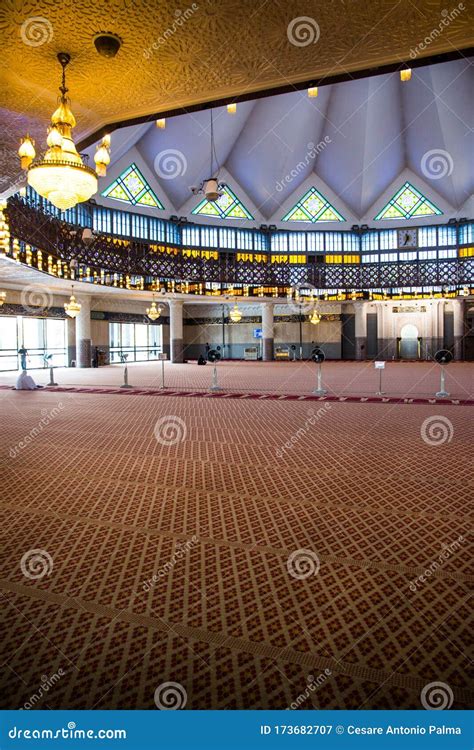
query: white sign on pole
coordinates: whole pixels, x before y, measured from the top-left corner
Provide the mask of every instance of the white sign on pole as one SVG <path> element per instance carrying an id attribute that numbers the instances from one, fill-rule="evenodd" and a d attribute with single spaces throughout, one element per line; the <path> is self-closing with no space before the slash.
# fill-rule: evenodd
<path id="1" fill-rule="evenodd" d="M 385 361 L 375 361 L 374 364 L 375 369 L 385 369 Z"/>

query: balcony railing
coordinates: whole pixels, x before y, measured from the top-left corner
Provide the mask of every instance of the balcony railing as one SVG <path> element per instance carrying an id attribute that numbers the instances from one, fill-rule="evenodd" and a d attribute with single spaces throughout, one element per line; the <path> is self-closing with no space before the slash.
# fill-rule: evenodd
<path id="1" fill-rule="evenodd" d="M 6 213 L 10 235 L 9 253 L 18 260 L 39 269 L 62 277 L 130 288 L 155 289 L 163 287 L 167 290 L 201 294 L 219 294 L 235 287 L 237 293 L 283 296 L 291 289 L 311 289 L 321 291 L 363 293 L 372 290 L 417 289 L 429 291 L 443 288 L 454 291 L 470 285 L 474 280 L 474 257 L 402 261 L 383 263 L 345 263 L 343 254 L 340 263 L 310 262 L 301 263 L 273 262 L 271 254 L 260 253 L 257 260 L 241 260 L 237 252 L 200 250 L 185 248 L 177 244 L 152 242 L 84 231 L 84 227 L 66 222 L 16 197 L 8 202 Z"/>

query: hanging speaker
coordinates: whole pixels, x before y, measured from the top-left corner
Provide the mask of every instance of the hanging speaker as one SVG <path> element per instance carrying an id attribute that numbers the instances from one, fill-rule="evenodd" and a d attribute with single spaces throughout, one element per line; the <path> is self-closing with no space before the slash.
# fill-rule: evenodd
<path id="1" fill-rule="evenodd" d="M 445 349 L 441 349 L 436 352 L 434 356 L 435 360 L 440 364 L 446 364 L 450 363 L 453 359 L 453 355 L 451 351 Z"/>
<path id="2" fill-rule="evenodd" d="M 220 352 L 215 349 L 211 349 L 208 353 L 207 357 L 209 362 L 214 363 L 214 362 L 218 362 L 221 358 L 221 356 Z"/>
<path id="3" fill-rule="evenodd" d="M 311 356 L 312 361 L 317 362 L 315 363 L 320 363 L 324 362 L 325 358 L 325 355 L 323 350 L 319 347 L 315 347 L 312 351 Z"/>

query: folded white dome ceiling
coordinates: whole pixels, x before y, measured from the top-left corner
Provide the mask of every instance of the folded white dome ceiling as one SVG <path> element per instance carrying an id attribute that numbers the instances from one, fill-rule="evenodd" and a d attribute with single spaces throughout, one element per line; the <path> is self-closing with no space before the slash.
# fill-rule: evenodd
<path id="1" fill-rule="evenodd" d="M 317 98 L 310 98 L 304 90 L 238 104 L 236 114 L 230 116 L 224 106 L 214 110 L 214 131 L 218 161 L 232 178 L 231 188 L 249 197 L 264 219 L 281 221 L 282 207 L 294 195 L 295 202 L 300 196 L 302 183 L 311 183 L 323 191 L 327 185 L 341 201 L 336 207 L 344 214 L 344 206 L 356 217 L 362 217 L 407 167 L 455 208 L 461 207 L 473 192 L 474 116 L 474 70 L 468 59 L 413 70 L 411 81 L 401 82 L 398 73 L 384 75 L 320 87 Z M 210 111 L 201 111 L 167 119 L 166 129 L 138 126 L 137 139 L 127 136 L 155 177 L 162 193 L 178 213 L 186 203 L 189 210 L 190 188 L 210 176 Z M 112 135 L 112 163 L 121 157 L 126 161 L 120 135 Z M 180 166 L 166 173 L 166 157 L 179 161 Z M 114 138 L 122 147 L 114 153 Z"/>

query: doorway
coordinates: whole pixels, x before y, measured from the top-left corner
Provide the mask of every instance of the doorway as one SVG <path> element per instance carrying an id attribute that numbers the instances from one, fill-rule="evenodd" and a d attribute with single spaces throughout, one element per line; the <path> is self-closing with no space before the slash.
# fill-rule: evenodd
<path id="1" fill-rule="evenodd" d="M 421 337 L 419 337 L 419 333 L 417 327 L 411 324 L 405 324 L 400 331 L 400 336 L 397 340 L 398 358 L 403 359 L 419 359 L 421 350 Z"/>

